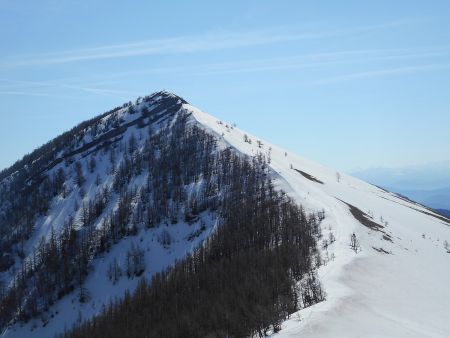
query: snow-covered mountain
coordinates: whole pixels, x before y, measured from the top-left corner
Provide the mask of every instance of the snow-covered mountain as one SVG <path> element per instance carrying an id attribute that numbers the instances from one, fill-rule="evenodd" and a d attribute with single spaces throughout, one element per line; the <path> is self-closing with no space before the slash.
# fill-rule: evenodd
<path id="1" fill-rule="evenodd" d="M 24 283 L 26 292 L 18 295 L 21 304 L 34 307 L 30 314 L 17 305 L 1 337 L 51 337 L 98 313 L 115 297 L 122 298 L 127 290 L 134 291 L 143 276 L 149 278 L 191 253 L 215 233 L 223 217 L 219 205 L 226 204 L 227 190 L 218 186 L 211 187 L 205 173 L 212 172 L 219 177 L 228 151 L 254 162 L 261 175 L 269 177 L 277 191 L 283 191 L 309 215 L 319 215 L 317 223 L 321 236 L 314 236 L 319 250 L 308 262 L 317 274 L 327 299 L 300 309 L 281 324 L 279 332 L 266 331 L 276 337 L 449 337 L 450 282 L 450 220 L 421 205 L 352 177 L 309 161 L 247 133 L 192 106 L 176 95 L 163 91 L 124 105 L 84 123 L 39 149 L 0 174 L 0 230 L 2 250 L 0 279 L 8 290 Z M 52 255 L 52 238 L 62 238 L 54 252 L 70 249 L 71 237 L 83 235 L 79 252 L 69 257 L 83 268 L 68 269 L 67 283 L 58 280 L 58 297 L 44 300 L 36 295 L 39 286 L 39 263 L 43 255 Z M 174 172 L 184 179 L 173 190 L 165 191 L 168 182 L 163 172 Z M 205 161 L 212 154 L 218 154 L 222 161 Z M 147 198 L 153 199 L 151 207 L 147 207 Z M 198 168 L 199 163 L 212 165 Z M 26 321 L 17 321 L 22 316 Z"/>
<path id="2" fill-rule="evenodd" d="M 421 205 L 362 181 L 325 167 L 262 141 L 264 151 L 271 151 L 271 167 L 280 175 L 279 186 L 308 210 L 325 210 L 326 217 L 322 225 L 325 241 L 331 232 L 336 239 L 333 244 L 323 242 L 325 263 L 319 270 L 319 276 L 327 295 L 327 300 L 302 310 L 282 325 L 283 329 L 276 337 L 417 337 L 450 337 L 450 324 L 448 320 L 450 312 L 450 253 L 444 247 L 450 240 L 450 220 Z M 251 144 L 244 142 L 245 132 L 216 123 L 216 119 L 190 106 L 197 120 L 223 136 L 224 140 L 241 152 L 252 155 L 259 151 L 256 137 L 248 136 L 253 140 Z M 350 249 L 350 235 L 355 233 L 362 250 L 357 254 Z"/>

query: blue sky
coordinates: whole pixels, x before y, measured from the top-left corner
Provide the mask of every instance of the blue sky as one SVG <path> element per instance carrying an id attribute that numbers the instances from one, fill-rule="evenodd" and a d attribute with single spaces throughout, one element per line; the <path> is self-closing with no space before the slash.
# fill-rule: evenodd
<path id="1" fill-rule="evenodd" d="M 198 107 L 251 133 L 311 159 L 342 170 L 380 166 L 401 166 L 450 160 L 450 1 L 247 1 L 136 1 L 0 0 L 0 168 L 6 167 L 28 152 L 78 123 L 137 97 L 162 89 L 173 91 Z"/>

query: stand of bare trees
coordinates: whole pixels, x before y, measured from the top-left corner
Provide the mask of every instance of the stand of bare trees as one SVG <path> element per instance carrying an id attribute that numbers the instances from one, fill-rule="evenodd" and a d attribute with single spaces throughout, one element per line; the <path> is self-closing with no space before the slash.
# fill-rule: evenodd
<path id="1" fill-rule="evenodd" d="M 107 307 L 101 315 L 76 327 L 61 336 L 66 338 L 89 337 L 208 337 L 243 337 L 256 334 L 263 338 L 270 330 L 278 331 L 283 320 L 300 308 L 323 300 L 324 294 L 312 268 L 312 261 L 319 229 L 317 217 L 309 217 L 284 194 L 275 190 L 268 176 L 265 163 L 260 159 L 248 160 L 235 154 L 228 149 L 220 153 L 220 164 L 225 171 L 217 178 L 226 194 L 218 210 L 223 221 L 215 233 L 190 255 L 171 268 L 154 276 L 150 282 L 143 280 L 135 293 Z"/>
<path id="2" fill-rule="evenodd" d="M 25 260 L 11 287 L 0 294 L 0 328 L 17 320 L 27 320 L 47 310 L 60 298 L 72 291 L 78 292 L 80 303 L 89 299 L 89 294 L 83 285 L 94 259 L 126 236 L 134 236 L 140 228 L 174 224 L 180 221 L 193 222 L 204 212 L 216 213 L 221 221 L 215 232 L 194 252 L 171 268 L 155 276 L 150 282 L 142 281 L 136 292 L 108 306 L 101 315 L 76 327 L 63 337 L 125 337 L 162 336 L 166 337 L 231 336 L 240 337 L 256 334 L 262 337 L 270 330 L 278 331 L 282 321 L 299 308 L 323 300 L 324 294 L 314 272 L 320 228 L 319 223 L 325 215 L 308 215 L 282 192 L 276 191 L 271 181 L 271 173 L 262 154 L 251 158 L 238 154 L 232 148 L 218 149 L 216 137 L 189 122 L 189 115 L 181 112 L 168 119 L 166 126 L 154 132 L 151 125 L 142 146 L 138 147 L 135 138 L 105 150 L 110 152 L 114 176 L 112 188 L 100 187 L 95 197 L 82 203 L 79 210 L 81 227 L 73 227 L 76 220 L 70 219 L 63 227 L 61 233 L 53 233 L 47 241 L 43 240 L 30 259 Z M 113 283 L 126 272 L 129 278 L 139 277 L 145 269 L 144 254 L 138 246 L 129 250 L 124 272 L 115 261 L 107 271 Z M 68 179 L 61 171 L 58 176 L 44 178 L 38 190 L 44 210 L 53 196 L 64 193 L 64 182 Z M 95 172 L 95 165 L 68 164 L 76 184 L 83 186 L 87 170 Z M 148 178 L 143 186 L 136 188 L 131 183 L 133 178 L 143 174 Z M 163 245 L 171 246 L 171 239 L 165 235 L 160 240 Z M 31 211 L 28 226 L 32 226 L 35 215 Z M 107 209 L 113 200 L 117 207 Z M 101 227 L 94 226 L 101 219 Z M 122 161 L 117 163 L 118 153 Z"/>

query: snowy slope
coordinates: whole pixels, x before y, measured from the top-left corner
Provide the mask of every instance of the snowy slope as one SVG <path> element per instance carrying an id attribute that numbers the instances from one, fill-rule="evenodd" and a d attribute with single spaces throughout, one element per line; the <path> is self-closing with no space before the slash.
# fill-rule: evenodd
<path id="1" fill-rule="evenodd" d="M 319 269 L 319 276 L 327 294 L 327 300 L 301 311 L 283 324 L 281 331 L 273 337 L 450 337 L 450 323 L 447 319 L 450 313 L 450 255 L 444 249 L 443 240 L 450 241 L 450 221 L 419 205 L 359 180 L 307 160 L 261 140 L 215 118 L 182 101 L 178 101 L 181 110 L 192 113 L 191 123 L 195 123 L 218 136 L 220 147 L 231 146 L 241 153 L 253 156 L 261 152 L 269 158 L 277 187 L 285 191 L 308 211 L 325 211 L 325 219 L 322 224 L 325 243 L 322 250 L 323 265 Z M 138 278 L 122 278 L 114 285 L 107 277 L 108 266 L 113 260 L 124 261 L 127 249 L 137 244 L 144 248 L 147 265 L 144 276 L 149 277 L 173 263 L 195 247 L 213 230 L 216 221 L 214 215 L 205 214 L 192 226 L 182 222 L 169 227 L 173 242 L 170 247 L 163 246 L 157 240 L 164 228 L 142 230 L 135 236 L 125 238 L 111 248 L 109 253 L 94 260 L 92 270 L 85 283 L 91 297 L 88 303 L 80 304 L 75 294 L 66 295 L 51 308 L 43 325 L 41 317 L 24 324 L 17 324 L 3 333 L 2 337 L 49 337 L 70 327 L 79 320 L 88 318 L 99 312 L 104 304 L 136 287 Z M 26 247 L 29 254 L 42 236 L 48 237 L 56 224 L 61 224 L 69 217 L 79 218 L 80 214 L 74 214 L 74 203 L 80 203 L 78 188 L 73 185 L 71 193 L 64 199 L 54 198 L 49 214 L 37 221 L 36 230 Z M 100 185 L 110 187 L 112 183 L 109 173 L 109 154 L 97 154 L 97 166 L 94 172 L 86 176 L 85 200 L 91 198 L 100 190 L 95 183 L 97 173 L 106 178 Z M 132 136 L 136 136 L 138 149 L 143 146 L 146 130 L 132 123 L 140 114 L 131 114 L 128 106 L 116 112 L 122 124 L 130 124 L 119 143 L 127 144 Z M 133 106 L 135 112 L 157 107 L 162 97 L 176 99 L 175 95 L 163 91 L 149 102 L 137 101 Z M 363 251 L 356 253 L 349 248 L 350 236 L 354 232 Z M 129 186 L 140 187 L 145 183 L 146 172 L 130 181 Z M 186 239 L 200 227 L 200 223 L 207 224 L 207 230 L 193 240 Z M 109 203 L 104 213 L 117 208 L 117 195 Z M 165 118 L 163 109 L 161 120 L 155 119 L 152 128 L 156 130 Z M 84 143 L 92 142 L 90 134 L 86 133 Z M 355 217 L 366 217 L 365 226 Z M 97 228 L 102 226 L 101 216 L 96 222 Z M 121 151 L 116 154 L 120 164 Z M 50 170 L 55 172 L 62 163 Z M 330 235 L 336 239 L 330 244 Z M 106 127 L 109 116 L 103 122 Z"/>
<path id="2" fill-rule="evenodd" d="M 271 166 L 278 174 L 277 184 L 305 207 L 314 210 L 325 210 L 326 217 L 323 226 L 324 239 L 331 231 L 337 240 L 322 251 L 325 263 L 319 270 L 319 275 L 327 294 L 327 300 L 301 311 L 283 324 L 282 329 L 275 337 L 438 337 L 450 337 L 450 254 L 444 250 L 444 240 L 450 241 L 450 221 L 439 216 L 422 206 L 414 203 L 362 181 L 316 164 L 263 141 L 260 148 L 257 142 L 258 138 L 247 134 L 252 143 L 244 142 L 245 133 L 224 123 L 218 123 L 217 119 L 189 105 L 184 105 L 185 109 L 190 110 L 199 122 L 213 131 L 227 143 L 242 152 L 251 155 L 261 152 L 271 157 Z M 378 232 L 362 224 L 351 214 L 349 204 L 368 214 L 370 219 L 380 226 Z M 356 254 L 350 247 L 350 236 L 352 232 L 356 234 L 362 250 Z M 323 184 L 306 177 L 294 169 L 301 171 L 312 176 Z"/>
<path id="3" fill-rule="evenodd" d="M 142 229 L 134 236 L 127 236 L 112 246 L 110 250 L 93 260 L 92 267 L 84 284 L 90 299 L 85 303 L 79 303 L 77 290 L 61 298 L 49 310 L 26 323 L 17 323 L 0 333 L 0 337 L 53 337 L 56 333 L 60 333 L 82 320 L 87 319 L 100 312 L 103 306 L 117 298 L 121 298 L 127 290 L 132 291 L 137 287 L 140 277 L 126 278 L 125 273 L 126 252 L 135 245 L 143 250 L 146 267 L 143 276 L 149 279 L 156 273 L 163 270 L 198 246 L 213 230 L 217 220 L 213 214 L 204 213 L 196 220 L 188 224 L 183 221 L 168 225 L 164 223 L 156 227 Z M 32 236 L 25 244 L 26 260 L 33 260 L 33 248 L 38 247 L 42 238 L 49 239 L 52 233 L 59 234 L 64 224 L 70 218 L 75 219 L 75 228 L 82 228 L 82 210 L 79 206 L 87 202 L 104 189 L 112 189 L 114 177 L 111 168 L 111 153 L 107 151 L 96 151 L 94 155 L 97 167 L 91 172 L 86 170 L 82 193 L 74 181 L 73 165 L 62 162 L 50 169 L 48 174 L 52 175 L 60 168 L 64 168 L 68 176 L 66 183 L 68 194 L 64 197 L 59 195 L 52 200 L 49 211 L 43 216 L 38 217 Z M 133 136 L 136 140 L 136 149 L 142 150 L 150 128 L 152 133 L 156 133 L 168 121 L 176 117 L 178 110 L 160 109 L 159 115 L 151 115 L 154 121 L 146 128 L 132 123 L 141 116 L 141 111 L 146 109 L 151 112 L 165 105 L 170 98 L 179 105 L 179 98 L 167 92 L 161 92 L 161 95 L 151 95 L 147 101 L 138 100 L 134 103 L 130 112 L 129 105 L 115 112 L 114 120 L 120 120 L 121 125 L 131 124 L 118 139 L 114 155 L 116 159 L 115 166 L 119 167 L 124 160 L 124 156 L 127 151 L 127 145 Z M 109 201 L 101 216 L 94 223 L 94 228 L 100 229 L 108 213 L 118 208 L 119 197 L 117 193 L 112 193 Z M 108 277 L 108 268 L 112 262 L 118 262 L 123 276 L 114 284 Z M 132 179 L 127 188 L 139 189 L 145 185 L 149 173 L 145 169 L 142 174 Z M 69 163 L 78 160 L 87 168 L 87 159 L 85 151 L 71 157 Z M 0 274 L 1 278 L 8 284 L 12 283 L 14 275 L 8 271 Z M 87 144 L 94 140 L 88 128 L 80 144 Z M 165 245 L 160 239 L 164 233 L 169 233 L 171 245 Z M 107 125 L 112 116 L 105 116 L 99 125 Z M 20 263 L 16 262 L 15 271 L 20 271 Z M 97 176 L 101 178 L 100 185 L 96 184 Z M 190 190 L 195 190 L 196 186 L 190 186 Z M 99 138 L 103 135 L 101 128 Z"/>

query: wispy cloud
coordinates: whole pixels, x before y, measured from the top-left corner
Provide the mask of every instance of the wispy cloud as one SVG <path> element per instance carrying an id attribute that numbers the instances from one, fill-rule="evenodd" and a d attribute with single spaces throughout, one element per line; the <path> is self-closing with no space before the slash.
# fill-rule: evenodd
<path id="1" fill-rule="evenodd" d="M 413 50 L 404 50 L 399 49 L 395 50 L 357 50 L 323 53 L 305 54 L 293 57 L 277 58 L 253 60 L 241 63 L 214 64 L 206 66 L 196 74 L 215 74 L 238 73 L 254 72 L 273 71 L 291 71 L 315 68 L 321 68 L 338 65 L 347 64 L 353 65 L 358 64 L 372 63 L 382 61 L 404 61 L 414 59 L 430 58 L 450 55 L 450 49 L 444 50 L 437 52 L 413 52 Z M 164 71 L 160 68 L 159 71 Z"/>
<path id="2" fill-rule="evenodd" d="M 78 90 L 94 94 L 105 95 L 111 95 L 118 96 L 116 95 L 127 97 L 134 96 L 138 96 L 142 93 L 140 93 L 133 91 L 118 89 L 113 89 L 103 88 L 88 86 L 76 86 L 72 85 L 62 84 L 61 87 L 64 88 Z"/>
<path id="3" fill-rule="evenodd" d="M 94 60 L 122 58 L 148 55 L 167 54 L 178 54 L 202 52 L 251 47 L 296 41 L 316 39 L 322 39 L 370 32 L 376 30 L 381 30 L 404 25 L 411 24 L 411 20 L 399 20 L 391 22 L 348 28 L 335 29 L 336 27 L 330 28 L 323 24 L 313 24 L 295 27 L 289 26 L 239 32 L 215 32 L 190 36 L 156 39 L 127 43 L 108 45 L 91 48 L 87 48 L 33 55 L 16 56 L 12 59 L 2 61 L 2 68 L 26 66 L 59 64 Z"/>
<path id="4" fill-rule="evenodd" d="M 106 88 L 114 82 L 106 81 L 84 84 L 72 84 L 56 80 L 52 81 L 28 81 L 4 79 L 0 79 L 0 95 L 10 95 L 52 97 L 71 98 L 75 98 L 74 94 L 77 92 L 85 92 L 98 95 L 105 95 L 120 96 L 128 99 L 131 96 L 139 96 L 140 93 L 132 91 L 115 88 Z M 61 91 L 69 91 L 71 95 L 62 94 Z"/>
<path id="5" fill-rule="evenodd" d="M 434 58 L 450 55 L 450 47 L 426 47 L 424 48 L 371 49 L 362 49 L 307 53 L 285 57 L 257 58 L 258 59 L 240 60 L 218 63 L 206 63 L 190 65 L 177 66 L 155 67 L 105 74 L 101 74 L 93 75 L 93 80 L 97 79 L 105 81 L 116 79 L 120 79 L 141 76 L 174 73 L 178 76 L 194 76 L 222 74 L 275 71 L 291 71 L 315 68 L 321 68 L 345 64 L 353 65 L 357 64 L 374 63 L 380 61 L 397 61 L 404 62 L 408 60 Z"/>
<path id="6" fill-rule="evenodd" d="M 57 95 L 49 93 L 42 93 L 30 91 L 8 91 L 0 90 L 0 95 L 10 95 L 29 96 L 48 97 L 61 97 L 61 95 Z"/>
<path id="7" fill-rule="evenodd" d="M 146 78 L 150 75 L 175 74 L 179 77 L 206 76 L 210 75 L 259 72 L 291 72 L 295 71 L 299 72 L 311 69 L 327 72 L 343 68 L 343 64 L 349 72 L 357 63 L 359 68 L 367 68 L 370 63 L 372 68 L 368 70 L 350 72 L 335 76 L 304 83 L 306 85 L 323 85 L 354 80 L 359 80 L 398 74 L 425 72 L 449 68 L 446 62 L 450 53 L 450 47 L 444 46 L 430 46 L 418 48 L 361 49 L 313 52 L 289 56 L 239 60 L 217 63 L 204 63 L 155 67 L 111 73 L 87 74 L 77 77 L 44 81 L 35 81 L 0 79 L 0 95 L 58 96 L 65 94 L 82 96 L 83 92 L 94 95 L 113 96 L 126 98 L 142 95 L 143 93 L 131 90 L 126 90 L 119 87 L 126 83 L 127 79 Z M 405 66 L 411 62 L 415 62 L 413 66 Z M 378 65 L 378 69 L 372 69 Z"/>
<path id="8" fill-rule="evenodd" d="M 45 54 L 33 55 L 16 58 L 16 61 L 10 62 L 3 62 L 3 67 L 20 66 L 27 66 L 66 63 L 93 60 L 119 58 L 148 55 L 163 54 L 176 54 L 200 52 L 258 46 L 307 39 L 324 38 L 332 33 L 298 32 L 290 32 L 276 29 L 239 33 L 220 33 L 161 39 L 105 46 Z"/>
<path id="9" fill-rule="evenodd" d="M 162 66 L 104 74 L 84 74 L 76 77 L 43 81 L 33 81 L 10 79 L 0 79 L 0 96 L 10 95 L 64 97 L 75 97 L 85 93 L 96 95 L 120 96 L 124 98 L 141 95 L 135 91 L 119 89 L 120 81 L 113 81 L 139 76 L 175 73 L 179 76 L 194 76 L 273 71 L 294 71 L 312 68 L 328 67 L 341 64 L 364 63 L 386 60 L 403 60 L 409 58 L 424 58 L 442 54 L 449 54 L 450 50 L 445 48 L 420 50 L 406 49 L 378 49 L 331 51 L 301 54 L 287 57 L 277 57 L 230 61 L 219 63 L 215 62 L 194 64 Z M 298 26 L 286 26 L 248 31 L 219 31 L 196 35 L 148 40 L 41 54 L 16 56 L 0 59 L 0 71 L 24 67 L 48 66 L 78 62 L 154 55 L 194 53 L 272 45 L 292 42 L 299 43 L 304 40 L 318 40 L 346 36 L 359 35 L 411 24 L 417 22 L 406 19 L 372 25 L 345 27 L 331 27 L 323 22 L 319 22 Z M 346 77 L 340 79 L 326 79 L 323 81 L 345 81 Z M 348 74 L 349 78 L 356 75 Z"/>
<path id="10" fill-rule="evenodd" d="M 314 85 L 319 85 L 339 83 L 354 80 L 368 79 L 377 77 L 381 77 L 390 75 L 415 73 L 422 72 L 443 70 L 450 69 L 450 64 L 432 64 L 428 65 L 420 65 L 400 67 L 367 71 L 351 73 L 322 79 L 310 83 Z"/>

